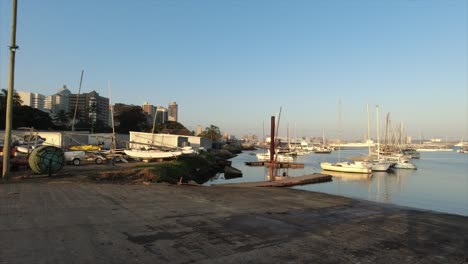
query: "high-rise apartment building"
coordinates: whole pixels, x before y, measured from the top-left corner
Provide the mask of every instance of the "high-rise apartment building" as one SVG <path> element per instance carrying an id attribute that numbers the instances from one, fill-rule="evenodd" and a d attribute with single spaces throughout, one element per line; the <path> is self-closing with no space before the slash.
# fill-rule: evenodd
<path id="1" fill-rule="evenodd" d="M 168 106 L 168 121 L 178 121 L 178 106 L 176 102 L 172 101 L 171 101 Z"/>
<path id="2" fill-rule="evenodd" d="M 104 125 L 109 126 L 109 98 L 101 97 L 97 92 L 93 91 L 89 93 L 77 94 L 70 94 L 69 99 L 69 106 L 70 112 L 74 113 L 76 107 L 76 119 L 89 124 L 97 122 L 100 122 Z"/>
<path id="3" fill-rule="evenodd" d="M 71 93 L 66 86 L 65 84 L 57 93 L 52 95 L 46 96 L 45 103 L 45 108 L 49 110 L 51 115 L 56 115 L 61 111 L 65 111 L 63 112 L 68 113 L 70 111 L 69 106 L 69 97 Z"/>
<path id="4" fill-rule="evenodd" d="M 199 125 L 196 127 L 195 136 L 198 136 L 202 133 L 203 129 L 202 131 L 202 127 L 203 126 Z"/>
<path id="5" fill-rule="evenodd" d="M 154 112 L 154 110 L 155 110 L 153 105 L 148 103 L 149 102 L 144 102 L 142 106 L 143 112 L 144 112 L 150 117 L 152 117 Z"/>
<path id="6" fill-rule="evenodd" d="M 167 123 L 168 119 L 168 109 L 162 106 L 157 106 L 156 111 L 156 123 L 157 125 L 161 125 Z"/>
<path id="7" fill-rule="evenodd" d="M 38 93 L 25 92 L 19 91 L 21 92 L 17 92 L 23 102 L 22 105 L 30 106 L 30 107 L 38 109 L 45 112 L 50 112 L 45 107 L 46 96 Z"/>
<path id="8" fill-rule="evenodd" d="M 153 105 L 148 103 L 149 102 L 144 102 L 142 106 L 141 106 L 144 113 L 145 113 L 148 125 L 149 124 L 153 124 L 154 120 L 154 112 L 156 109 Z"/>

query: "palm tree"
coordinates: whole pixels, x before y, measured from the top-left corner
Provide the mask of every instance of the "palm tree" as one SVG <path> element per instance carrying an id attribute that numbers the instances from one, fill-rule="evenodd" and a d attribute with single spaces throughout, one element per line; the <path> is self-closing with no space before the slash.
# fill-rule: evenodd
<path id="1" fill-rule="evenodd" d="M 60 110 L 56 115 L 54 119 L 55 119 L 56 122 L 62 126 L 67 127 L 70 120 L 69 116 L 68 115 L 64 110 Z"/>
<path id="2" fill-rule="evenodd" d="M 0 108 L 3 110 L 7 109 L 6 108 L 6 102 L 8 94 L 8 92 L 6 89 L 2 89 L 2 93 L 0 95 Z M 21 98 L 16 91 L 14 91 L 13 96 L 13 106 L 21 106 L 23 102 L 21 99 Z"/>

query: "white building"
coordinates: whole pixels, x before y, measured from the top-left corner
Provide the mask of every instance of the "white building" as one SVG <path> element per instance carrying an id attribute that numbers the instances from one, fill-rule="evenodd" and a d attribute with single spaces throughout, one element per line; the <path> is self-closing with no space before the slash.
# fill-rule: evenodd
<path id="1" fill-rule="evenodd" d="M 67 88 L 65 84 L 56 94 L 50 96 L 51 98 L 51 106 L 50 108 L 52 113 L 55 115 L 61 111 L 63 110 L 66 114 L 70 111 L 69 106 L 69 97 L 72 93 Z"/>
<path id="2" fill-rule="evenodd" d="M 12 130 L 12 137 L 16 140 L 21 141 L 27 136 L 37 136 L 43 139 L 45 141 L 41 145 L 46 145 L 55 146 L 61 148 L 66 148 L 70 146 L 78 145 L 82 145 L 103 143 L 105 148 L 110 148 L 112 141 L 113 133 L 103 133 L 91 134 L 87 131 L 41 131 L 19 130 Z M 125 134 L 115 134 L 116 148 L 125 148 L 129 139 L 129 135 Z M 0 132 L 0 138 L 4 138 L 5 133 L 2 129 Z"/>
<path id="3" fill-rule="evenodd" d="M 203 130 L 201 125 L 197 125 L 195 135 L 198 136 L 202 134 Z"/>
<path id="4" fill-rule="evenodd" d="M 155 134 L 142 132 L 130 131 L 129 148 L 140 149 L 151 147 L 172 148 L 182 147 L 187 146 L 191 146 L 195 149 L 202 147 L 206 149 L 211 149 L 212 145 L 212 141 L 208 139 L 194 136 L 177 135 L 169 134 Z"/>
<path id="5" fill-rule="evenodd" d="M 38 93 L 25 92 L 19 91 L 21 92 L 17 92 L 23 102 L 22 105 L 29 106 L 33 108 L 35 108 L 45 112 L 49 112 L 47 108 L 46 110 L 45 103 L 46 96 Z"/>
<path id="6" fill-rule="evenodd" d="M 23 91 L 17 92 L 23 102 L 22 106 L 23 105 L 29 106 L 35 108 L 53 115 L 55 115 L 62 110 L 67 113 L 69 112 L 69 96 L 71 93 L 67 88 L 65 84 L 56 94 L 47 96 L 38 93 L 24 92 Z"/>

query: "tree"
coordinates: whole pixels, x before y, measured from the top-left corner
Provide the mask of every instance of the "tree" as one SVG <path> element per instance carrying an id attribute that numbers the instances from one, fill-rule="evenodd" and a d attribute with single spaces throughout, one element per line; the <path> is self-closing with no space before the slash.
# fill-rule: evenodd
<path id="1" fill-rule="evenodd" d="M 113 128 L 105 124 L 104 123 L 102 120 L 97 120 L 94 125 L 94 130 L 93 128 L 94 133 L 111 133 Z"/>
<path id="2" fill-rule="evenodd" d="M 121 133 L 129 133 L 129 131 L 145 131 L 147 128 L 146 116 L 145 115 L 142 108 L 139 106 L 123 106 L 121 110 L 117 113 L 115 117 L 119 124 L 116 128 L 116 132 Z"/>
<path id="3" fill-rule="evenodd" d="M 68 114 L 63 110 L 60 110 L 55 117 L 54 120 L 57 124 L 64 128 L 68 127 L 70 119 Z"/>
<path id="4" fill-rule="evenodd" d="M 55 127 L 49 114 L 40 110 L 33 108 L 29 106 L 21 106 L 13 108 L 13 128 L 24 127 L 33 127 L 37 129 L 41 129 L 45 130 Z"/>
<path id="5" fill-rule="evenodd" d="M 8 92 L 6 89 L 2 89 L 2 93 L 0 95 L 0 102 L 2 109 L 2 110 L 6 109 L 6 102 L 8 94 Z M 17 92 L 15 91 L 14 90 L 13 97 L 13 106 L 21 106 L 23 102 L 21 99 L 21 98 Z"/>
<path id="6" fill-rule="evenodd" d="M 2 89 L 2 91 L 0 94 L 0 128 L 4 129 L 5 127 L 6 118 L 7 98 L 8 92 L 6 89 Z M 20 107 L 23 102 L 20 96 L 15 92 L 14 91 L 13 98 L 13 110 L 16 108 Z M 15 117 L 12 118 L 15 119 Z"/>
<path id="7" fill-rule="evenodd" d="M 88 111 L 88 116 L 89 124 L 92 129 L 92 131 L 94 131 L 96 127 L 97 115 L 97 107 L 96 102 L 93 101 L 89 106 Z"/>
<path id="8" fill-rule="evenodd" d="M 182 124 L 176 121 L 168 121 L 167 123 L 155 126 L 155 133 L 158 133 L 164 130 L 179 130 L 186 129 L 186 127 Z M 148 129 L 148 133 L 152 131 L 152 127 Z"/>
<path id="9" fill-rule="evenodd" d="M 219 127 L 212 125 L 209 126 L 211 127 L 206 127 L 204 131 L 200 134 L 200 137 L 211 139 L 213 141 L 217 141 L 221 139 L 222 137 Z"/>

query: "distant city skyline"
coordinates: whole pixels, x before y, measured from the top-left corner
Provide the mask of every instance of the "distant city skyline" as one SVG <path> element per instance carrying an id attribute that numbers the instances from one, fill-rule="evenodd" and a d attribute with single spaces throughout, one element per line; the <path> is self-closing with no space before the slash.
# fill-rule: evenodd
<path id="1" fill-rule="evenodd" d="M 322 129 L 329 138 L 360 139 L 367 133 L 367 103 L 371 110 L 371 136 L 375 138 L 375 105 L 380 105 L 381 129 L 385 124 L 385 117 L 388 112 L 395 127 L 401 122 L 405 125 L 407 134 L 414 139 L 440 138 L 452 141 L 468 138 L 468 80 L 467 23 L 468 4 L 465 0 L 442 1 L 375 1 L 367 0 L 295 1 L 291 2 L 258 0 L 229 2 L 209 0 L 203 1 L 140 1 L 131 3 L 123 1 L 24 1 L 18 2 L 17 44 L 20 48 L 16 53 L 15 90 L 52 95 L 65 83 L 72 93 L 78 93 L 80 74 L 84 70 L 82 93 L 94 91 L 108 98 L 110 82 L 113 103 L 141 105 L 145 102 L 178 102 L 178 121 L 192 131 L 201 123 L 204 128 L 215 124 L 222 131 L 240 137 L 245 134 L 268 135 L 270 115 L 277 115 L 281 106 L 280 136 L 285 136 L 288 130 L 298 136 L 322 136 Z M 7 89 L 8 63 L 8 47 L 10 43 L 11 1 L 0 1 L 0 88 Z M 338 110 L 339 97 L 342 101 L 341 116 Z"/>
<path id="2" fill-rule="evenodd" d="M 100 95 L 94 91 L 88 93 L 72 94 L 65 84 L 56 93 L 49 95 L 27 91 L 15 91 L 21 99 L 23 105 L 38 109 L 49 114 L 53 120 L 62 110 L 66 113 L 73 113 L 76 105 L 78 111 L 81 115 L 80 119 L 86 120 L 89 118 L 95 121 L 100 120 L 106 125 L 110 126 L 112 119 L 110 115 L 109 98 Z M 148 123 L 155 125 L 160 125 L 165 123 L 168 121 L 178 121 L 178 106 L 176 102 L 172 101 L 168 103 L 168 107 L 164 107 L 160 105 L 156 106 L 145 101 L 141 106 L 142 110 L 147 116 L 149 118 Z M 96 112 L 92 113 L 89 109 L 96 106 L 98 110 L 96 117 Z M 125 103 L 113 103 L 113 105 L 118 104 L 128 105 Z M 90 112 L 90 117 L 87 116 L 83 113 L 87 113 Z"/>

